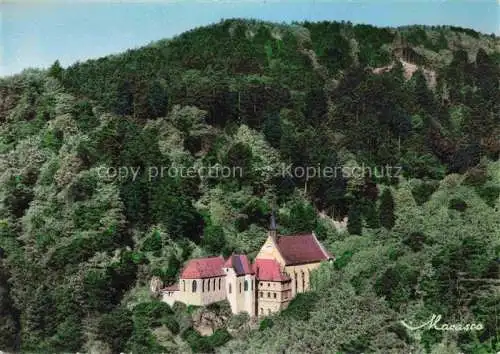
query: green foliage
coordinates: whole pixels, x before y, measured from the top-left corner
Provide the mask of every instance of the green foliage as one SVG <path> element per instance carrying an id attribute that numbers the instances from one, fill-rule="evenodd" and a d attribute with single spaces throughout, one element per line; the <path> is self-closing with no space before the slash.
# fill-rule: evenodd
<path id="1" fill-rule="evenodd" d="M 186 330 L 181 334 L 182 339 L 189 343 L 191 350 L 195 353 L 209 353 L 215 351 L 210 340 L 208 337 L 201 336 L 198 332 L 191 328 L 190 328 Z"/>
<path id="2" fill-rule="evenodd" d="M 137 305 L 132 309 L 134 317 L 143 319 L 151 326 L 158 326 L 162 324 L 163 319 L 173 314 L 173 312 L 169 305 L 163 302 L 159 301 L 153 301 L 149 302 L 144 302 Z"/>
<path id="3" fill-rule="evenodd" d="M 439 352 L 498 352 L 494 318 L 496 299 L 489 280 L 498 278 L 499 183 L 498 160 L 498 54 L 494 52 L 495 38 L 462 28 L 413 26 L 395 29 L 335 22 L 280 24 L 235 19 L 225 21 L 117 55 L 77 63 L 65 69 L 56 61 L 47 71 L 27 70 L 21 74 L 0 80 L 0 343 L 1 350 L 29 352 L 178 352 L 189 351 L 210 352 L 219 346 L 233 352 Z M 205 338 L 192 329 L 195 308 L 174 304 L 175 313 L 165 304 L 149 298 L 147 283 L 154 274 L 168 284 L 175 282 L 183 261 L 207 253 L 229 255 L 234 249 L 253 255 L 263 243 L 271 205 L 278 204 L 280 233 L 315 232 L 337 259 L 332 266 L 326 263 L 313 275 L 314 293 L 300 294 L 282 314 L 261 321 L 262 331 L 242 331 L 232 340 L 224 329 Z M 441 313 L 446 320 L 473 319 L 486 324 L 483 332 L 448 338 L 430 331 L 411 338 L 396 325 L 402 318 L 420 321 L 430 313 Z M 375 175 L 367 178 L 337 170 L 333 176 L 282 176 L 278 169 L 290 163 L 292 167 L 354 167 L 366 170 L 388 166 L 403 166 L 403 175 L 399 179 Z M 165 174 L 151 178 L 151 168 L 197 168 L 218 163 L 243 169 L 243 178 L 182 177 Z M 409 81 L 404 77 L 402 64 L 393 63 L 392 52 L 399 36 L 410 46 L 405 52 L 419 69 Z M 107 179 L 103 170 L 127 166 L 129 174 Z M 348 215 L 348 234 L 334 229 Z M 389 71 L 378 74 L 371 69 L 392 65 Z M 476 279 L 469 284 L 460 277 Z M 438 80 L 431 88 L 434 72 Z"/>
<path id="4" fill-rule="evenodd" d="M 63 132 L 58 130 L 50 130 L 46 132 L 47 133 L 43 136 L 42 145 L 45 148 L 53 149 L 57 153 L 63 144 Z"/>
<path id="5" fill-rule="evenodd" d="M 364 203 L 363 208 L 363 213 L 367 228 L 377 228 L 380 226 L 379 221 L 379 217 L 375 201 L 370 200 L 366 200 Z"/>
<path id="6" fill-rule="evenodd" d="M 356 40 L 359 44 L 359 60 L 361 64 L 376 67 L 387 65 L 390 61 L 390 54 L 382 48 L 384 44 L 389 44 L 393 41 L 394 35 L 392 32 L 387 29 L 379 29 L 370 25 L 360 24 L 353 27 L 353 30 Z"/>
<path id="7" fill-rule="evenodd" d="M 132 334 L 133 326 L 132 313 L 128 310 L 121 308 L 117 308 L 111 312 L 102 316 L 100 321 L 98 334 L 100 339 L 109 344 L 113 352 L 122 352 L 125 348 L 125 343 L 122 339 L 128 337 Z"/>
<path id="8" fill-rule="evenodd" d="M 7 284 L 8 275 L 3 267 L 0 270 L 0 342 L 0 347 L 4 348 L 7 350 L 14 350 L 16 343 L 16 334 L 18 330 L 19 322 L 18 314 L 13 306 L 13 302 L 10 296 L 8 282 Z"/>
<path id="9" fill-rule="evenodd" d="M 315 304 L 318 299 L 318 295 L 314 292 L 309 292 L 307 293 L 301 293 L 297 294 L 295 298 L 291 301 L 286 309 L 281 312 L 282 316 L 292 319 L 296 320 L 300 320 L 307 321 L 310 316 L 310 312 L 314 308 Z"/>
<path id="10" fill-rule="evenodd" d="M 172 316 L 167 316 L 162 318 L 161 323 L 162 324 L 166 326 L 171 332 L 172 334 L 177 335 L 180 331 L 180 327 L 175 317 L 176 316 L 170 315 Z"/>
<path id="11" fill-rule="evenodd" d="M 282 136 L 281 127 L 280 116 L 277 114 L 271 114 L 267 116 L 264 122 L 263 133 L 270 145 L 275 148 L 279 148 L 281 140 L 281 134 Z"/>
<path id="12" fill-rule="evenodd" d="M 429 200 L 430 196 L 434 193 L 438 186 L 438 182 L 424 182 L 416 185 L 412 190 L 412 194 L 417 204 L 417 205 L 421 205 Z"/>
<path id="13" fill-rule="evenodd" d="M 232 316 L 228 324 L 228 328 L 233 329 L 237 329 L 241 328 L 244 324 L 248 323 L 250 319 L 250 317 L 247 312 L 243 312 Z"/>
<path id="14" fill-rule="evenodd" d="M 264 319 L 260 321 L 259 327 L 259 331 L 263 331 L 269 328 L 272 328 L 274 324 L 273 320 L 270 318 L 264 318 Z"/>
<path id="15" fill-rule="evenodd" d="M 161 250 L 162 246 L 162 241 L 160 232 L 158 230 L 154 230 L 150 236 L 144 241 L 142 248 L 143 251 L 148 252 L 153 252 Z"/>
<path id="16" fill-rule="evenodd" d="M 494 207 L 497 200 L 499 199 L 500 195 L 500 186 L 491 185 L 491 184 L 489 185 L 485 185 L 477 188 L 476 190 L 479 195 L 489 206 L 493 208 Z"/>
<path id="17" fill-rule="evenodd" d="M 415 297 L 415 288 L 417 284 L 417 272 L 405 266 L 398 266 L 395 268 L 388 268 L 377 281 L 374 286 L 377 295 L 384 296 L 391 306 L 396 308 L 400 305 Z"/>
<path id="18" fill-rule="evenodd" d="M 427 240 L 427 236 L 424 234 L 420 232 L 412 232 L 401 242 L 406 245 L 414 252 L 420 252 L 423 248 L 423 247 Z"/>
<path id="19" fill-rule="evenodd" d="M 207 250 L 213 254 L 219 254 L 222 250 L 226 244 L 226 241 L 223 229 L 221 226 L 214 225 L 210 225 L 204 228 L 203 243 Z"/>
<path id="20" fill-rule="evenodd" d="M 208 339 L 209 342 L 212 347 L 216 348 L 221 346 L 228 342 L 232 337 L 231 336 L 226 329 L 217 329 Z"/>
<path id="21" fill-rule="evenodd" d="M 452 209 L 462 212 L 464 212 L 465 211 L 467 207 L 467 203 L 460 199 L 454 198 L 449 201 L 449 208 Z"/>
<path id="22" fill-rule="evenodd" d="M 62 76 L 64 72 L 64 70 L 61 66 L 59 60 L 56 60 L 51 66 L 48 71 L 48 75 L 54 78 L 58 79 L 62 79 Z"/>
<path id="23" fill-rule="evenodd" d="M 77 351 L 81 348 L 84 343 L 84 338 L 83 327 L 80 320 L 77 316 L 73 315 L 68 317 L 63 321 L 62 321 L 58 327 L 57 332 L 51 339 L 49 343 L 49 347 L 56 351 Z M 107 326 L 105 330 L 108 330 Z"/>
<path id="24" fill-rule="evenodd" d="M 337 256 L 334 263 L 335 269 L 337 269 L 338 270 L 343 268 L 348 264 L 352 257 L 353 253 L 349 251 L 345 251 L 342 255 Z"/>
<path id="25" fill-rule="evenodd" d="M 317 218 L 316 213 L 314 209 L 310 204 L 299 201 L 294 201 L 290 209 L 289 217 L 283 218 L 285 228 L 288 233 L 295 233 L 310 232 L 316 229 L 317 223 Z"/>
<path id="26" fill-rule="evenodd" d="M 361 207 L 356 203 L 350 208 L 348 216 L 347 231 L 351 234 L 361 235 L 362 233 L 362 220 Z"/>
<path id="27" fill-rule="evenodd" d="M 394 200 L 390 189 L 385 189 L 382 194 L 380 198 L 379 214 L 380 218 L 380 225 L 384 227 L 390 231 L 394 226 L 395 222 L 394 207 L 395 208 L 394 204 Z"/>

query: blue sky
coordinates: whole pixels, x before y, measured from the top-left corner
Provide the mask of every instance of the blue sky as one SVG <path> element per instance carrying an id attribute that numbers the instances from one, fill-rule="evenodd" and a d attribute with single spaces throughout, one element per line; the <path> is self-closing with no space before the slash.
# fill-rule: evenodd
<path id="1" fill-rule="evenodd" d="M 347 1 L 333 0 L 175 0 L 110 1 L 88 0 L 5 0 L 0 6 L 0 76 L 16 73 L 27 67 L 47 67 L 57 59 L 65 66 L 90 58 L 94 58 L 141 46 L 155 40 L 171 37 L 192 28 L 213 23 L 225 18 L 254 18 L 279 22 L 329 20 L 344 20 L 356 23 L 367 23 L 379 26 L 396 26 L 410 24 L 426 24 L 430 25 L 445 24 L 471 28 L 482 32 L 499 34 L 499 24 L 500 8 L 498 0 L 412 0 Z"/>

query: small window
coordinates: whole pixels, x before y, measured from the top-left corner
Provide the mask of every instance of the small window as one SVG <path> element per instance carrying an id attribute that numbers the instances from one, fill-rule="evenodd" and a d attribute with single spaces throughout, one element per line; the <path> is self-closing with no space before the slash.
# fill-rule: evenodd
<path id="1" fill-rule="evenodd" d="M 212 284 L 212 290 L 215 291 L 216 289 L 216 280 L 214 277 Z"/>
<path id="2" fill-rule="evenodd" d="M 244 282 L 244 291 L 248 291 L 248 282 L 246 279 Z"/>
<path id="3" fill-rule="evenodd" d="M 264 313 L 264 309 L 262 308 L 260 308 L 260 312 L 262 316 Z"/>
<path id="4" fill-rule="evenodd" d="M 254 288 L 254 282 L 252 279 L 251 284 L 251 289 L 253 292 Z"/>
<path id="5" fill-rule="evenodd" d="M 218 283 L 219 290 L 221 290 L 221 278 L 219 278 Z"/>
<path id="6" fill-rule="evenodd" d="M 185 292 L 186 291 L 185 280 L 183 280 L 183 291 Z"/>
<path id="7" fill-rule="evenodd" d="M 270 298 L 270 292 L 267 292 L 267 297 Z"/>
<path id="8" fill-rule="evenodd" d="M 202 292 L 206 291 L 205 290 L 205 280 L 202 280 Z"/>
<path id="9" fill-rule="evenodd" d="M 232 284 L 229 284 L 229 292 L 231 295 L 232 291 Z"/>
<path id="10" fill-rule="evenodd" d="M 270 283 L 267 283 L 267 286 L 270 287 Z"/>
<path id="11" fill-rule="evenodd" d="M 239 286 L 239 291 L 241 294 L 242 290 L 242 285 L 240 281 Z"/>
<path id="12" fill-rule="evenodd" d="M 197 282 L 198 281 L 194 280 L 192 282 L 192 291 L 194 294 L 197 290 Z"/>
<path id="13" fill-rule="evenodd" d="M 263 292 L 260 292 L 260 297 L 263 298 L 264 296 L 263 297 Z"/>
<path id="14" fill-rule="evenodd" d="M 273 293 L 273 298 L 276 299 L 277 298 L 277 294 L 275 293 Z"/>
<path id="15" fill-rule="evenodd" d="M 268 309 L 268 315 L 272 314 L 271 313 L 271 309 Z"/>

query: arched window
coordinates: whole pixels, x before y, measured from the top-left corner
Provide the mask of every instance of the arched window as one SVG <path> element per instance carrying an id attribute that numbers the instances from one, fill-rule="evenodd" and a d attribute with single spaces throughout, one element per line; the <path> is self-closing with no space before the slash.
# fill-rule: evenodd
<path id="1" fill-rule="evenodd" d="M 268 315 L 272 314 L 271 313 L 271 309 L 268 309 Z"/>
<path id="2" fill-rule="evenodd" d="M 216 289 L 216 280 L 214 277 L 212 284 L 212 290 L 215 291 Z"/>
<path id="3" fill-rule="evenodd" d="M 295 288 L 295 292 L 298 292 L 297 289 L 298 291 L 297 286 L 298 288 L 297 278 L 297 274 L 298 273 L 294 272 Z"/>
<path id="4" fill-rule="evenodd" d="M 244 291 L 248 291 L 248 282 L 246 279 L 244 282 Z"/>
<path id="5" fill-rule="evenodd" d="M 192 291 L 194 294 L 197 290 L 197 282 L 198 281 L 194 280 L 192 282 Z"/>
<path id="6" fill-rule="evenodd" d="M 253 292 L 254 288 L 254 280 L 252 280 L 251 283 L 251 289 Z"/>
<path id="7" fill-rule="evenodd" d="M 262 316 L 264 313 L 264 309 L 262 308 L 260 308 L 260 312 Z"/>
<path id="8" fill-rule="evenodd" d="M 239 291 L 241 294 L 242 290 L 242 285 L 240 281 L 239 286 Z"/>
<path id="9" fill-rule="evenodd" d="M 202 292 L 206 291 L 205 290 L 205 281 L 203 278 L 202 283 Z"/>
<path id="10" fill-rule="evenodd" d="M 229 284 L 229 292 L 231 295 L 232 291 L 232 284 Z"/>
<path id="11" fill-rule="evenodd" d="M 305 291 L 305 275 L 303 271 L 301 271 L 302 283 L 302 290 Z"/>
<path id="12" fill-rule="evenodd" d="M 220 291 L 221 289 L 221 278 L 219 278 L 218 285 Z"/>
<path id="13" fill-rule="evenodd" d="M 183 291 L 185 292 L 186 291 L 185 280 L 183 280 Z"/>

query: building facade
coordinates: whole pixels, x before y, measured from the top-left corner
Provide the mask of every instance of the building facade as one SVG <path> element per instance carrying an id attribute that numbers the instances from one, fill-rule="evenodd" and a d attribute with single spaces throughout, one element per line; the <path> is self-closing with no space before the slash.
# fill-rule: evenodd
<path id="1" fill-rule="evenodd" d="M 191 305 L 204 306 L 227 299 L 234 314 L 246 312 L 252 317 L 259 316 L 265 316 L 285 309 L 297 293 L 301 293 L 309 290 L 311 271 L 320 266 L 321 262 L 334 260 L 333 256 L 321 244 L 314 233 L 301 234 L 285 236 L 278 235 L 272 221 L 267 239 L 252 264 L 246 255 L 232 255 L 226 261 L 221 257 L 212 257 L 193 259 L 189 261 L 181 272 L 178 283 L 161 289 L 162 300 L 171 305 L 176 301 Z"/>

